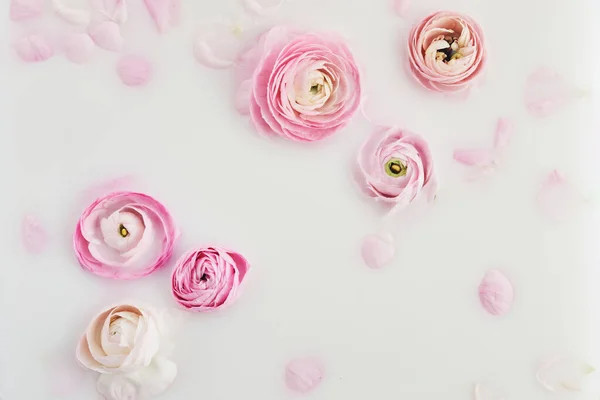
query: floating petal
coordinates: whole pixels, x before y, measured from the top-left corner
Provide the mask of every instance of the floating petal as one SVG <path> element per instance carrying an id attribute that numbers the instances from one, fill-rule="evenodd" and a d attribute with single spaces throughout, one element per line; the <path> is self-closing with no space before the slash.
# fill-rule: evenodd
<path id="1" fill-rule="evenodd" d="M 467 166 L 488 167 L 493 166 L 495 162 L 495 155 L 492 151 L 484 149 L 456 149 L 453 154 L 453 158 L 458 162 Z"/>
<path id="2" fill-rule="evenodd" d="M 263 16 L 271 14 L 278 10 L 285 2 L 285 0 L 242 0 L 242 3 L 246 11 L 255 16 Z"/>
<path id="3" fill-rule="evenodd" d="M 498 270 L 492 269 L 486 273 L 479 287 L 479 295 L 481 303 L 485 310 L 492 315 L 499 316 L 506 314 L 512 306 L 514 299 L 514 290 L 510 281 Z"/>
<path id="4" fill-rule="evenodd" d="M 152 75 L 152 66 L 150 62 L 143 57 L 135 56 L 125 56 L 117 63 L 117 72 L 122 82 L 128 86 L 141 86 L 147 84 Z"/>
<path id="5" fill-rule="evenodd" d="M 37 218 L 32 215 L 26 215 L 22 221 L 22 241 L 25 248 L 30 254 L 38 254 L 43 252 L 47 246 L 48 236 L 46 231 Z"/>
<path id="6" fill-rule="evenodd" d="M 586 377 L 595 371 L 594 367 L 584 361 L 573 358 L 564 358 L 556 357 L 542 364 L 535 377 L 543 387 L 549 391 L 557 391 L 561 390 L 576 391 L 581 391 Z"/>
<path id="7" fill-rule="evenodd" d="M 56 14 L 62 19 L 66 22 L 73 25 L 82 26 L 89 26 L 91 19 L 91 13 L 89 10 L 85 10 L 73 8 L 67 6 L 60 0 L 53 0 L 53 7 Z"/>
<path id="8" fill-rule="evenodd" d="M 303 393 L 310 392 L 318 386 L 324 377 L 324 369 L 323 365 L 319 360 L 312 358 L 299 358 L 301 359 L 296 359 L 287 364 L 285 372 L 285 381 L 288 388 L 296 392 Z"/>
<path id="9" fill-rule="evenodd" d="M 10 0 L 10 19 L 14 21 L 21 21 L 35 18 L 40 16 L 43 12 L 43 0 Z"/>
<path id="10" fill-rule="evenodd" d="M 93 41 L 100 47 L 106 50 L 117 52 L 120 51 L 123 44 L 123 38 L 122 38 L 119 25 L 115 22 L 111 21 L 103 21 L 92 25 L 91 25 L 88 32 Z"/>
<path id="11" fill-rule="evenodd" d="M 498 150 L 504 148 L 508 143 L 510 139 L 514 133 L 514 127 L 513 123 L 509 120 L 505 118 L 500 118 L 498 121 L 494 137 L 494 149 Z"/>
<path id="12" fill-rule="evenodd" d="M 194 41 L 194 53 L 198 62 L 207 67 L 217 69 L 224 69 L 232 67 L 234 64 L 240 48 L 240 41 L 235 32 L 235 27 L 223 22 L 215 22 L 202 25 L 199 29 Z"/>
<path id="13" fill-rule="evenodd" d="M 565 106 L 568 101 L 576 97 L 576 92 L 572 86 L 571 88 L 557 72 L 545 67 L 540 67 L 530 74 L 525 85 L 524 94 L 524 99 L 526 107 L 530 114 L 537 117 L 546 117 L 558 111 Z"/>
<path id="14" fill-rule="evenodd" d="M 377 235 L 369 235 L 364 238 L 361 247 L 361 255 L 366 265 L 371 268 L 378 269 L 388 264 L 392 259 L 395 253 L 395 251 L 392 234 L 387 233 Z"/>
<path id="15" fill-rule="evenodd" d="M 44 61 L 50 58 L 54 55 L 54 51 L 52 45 L 49 40 L 42 36 L 37 34 L 31 34 L 20 37 L 14 44 L 14 47 L 17 54 L 24 62 L 39 62 Z"/>
<path id="16" fill-rule="evenodd" d="M 71 62 L 79 64 L 89 61 L 93 53 L 94 45 L 93 41 L 89 35 L 84 33 L 76 33 L 67 37 L 63 45 L 63 48 L 65 55 Z"/>
<path id="17" fill-rule="evenodd" d="M 399 17 L 404 18 L 406 17 L 410 8 L 411 4 L 411 0 L 393 0 L 394 11 Z"/>

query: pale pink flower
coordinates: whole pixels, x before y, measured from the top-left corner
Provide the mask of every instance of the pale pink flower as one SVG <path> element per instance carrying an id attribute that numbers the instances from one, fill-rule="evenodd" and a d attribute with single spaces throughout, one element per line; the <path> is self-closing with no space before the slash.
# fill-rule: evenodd
<path id="1" fill-rule="evenodd" d="M 173 219 L 165 207 L 155 199 L 144 194 L 132 192 L 114 192 L 98 199 L 85 210 L 77 225 L 73 240 L 75 252 L 81 266 L 85 269 L 100 276 L 116 279 L 136 279 L 147 275 L 164 265 L 172 255 L 174 243 L 178 235 Z"/>
<path id="2" fill-rule="evenodd" d="M 153 309 L 129 304 L 121 304 L 104 311 L 94 318 L 82 336 L 76 351 L 77 360 L 84 367 L 100 373 L 97 383 L 97 390 L 108 400 L 123 400 L 147 398 L 163 393 L 173 382 L 177 373 L 177 366 L 167 358 L 170 343 L 165 335 L 168 330 L 164 314 Z"/>
<path id="3" fill-rule="evenodd" d="M 237 297 L 240 286 L 250 268 L 248 261 L 238 253 L 211 246 L 190 251 L 178 260 L 172 274 L 172 292 L 177 302 L 189 310 L 199 312 L 215 310 L 233 301 Z"/>
<path id="4" fill-rule="evenodd" d="M 441 92 L 455 92 L 467 89 L 484 68 L 486 60 L 486 52 L 482 30 L 476 22 L 468 16 L 454 12 L 446 11 L 441 11 L 430 15 L 424 19 L 411 30 L 408 40 L 409 63 L 412 75 L 419 83 L 428 89 Z"/>
<path id="5" fill-rule="evenodd" d="M 412 202 L 421 192 L 425 192 L 429 200 L 433 199 L 437 190 L 437 181 L 435 175 L 432 155 L 426 142 L 420 136 L 399 128 L 381 128 L 370 135 L 361 148 L 358 158 L 358 165 L 360 170 L 359 183 L 364 192 L 370 196 L 393 205 L 396 210 L 403 208 Z"/>
<path id="6" fill-rule="evenodd" d="M 236 105 L 239 111 L 250 116 L 255 127 L 261 134 L 282 136 L 292 140 L 308 142 L 322 140 L 345 127 L 359 106 L 361 95 L 361 88 L 359 71 L 354 59 L 343 39 L 334 33 L 303 33 L 283 27 L 275 27 L 261 35 L 252 48 L 240 56 L 238 67 L 238 93 L 236 97 Z"/>

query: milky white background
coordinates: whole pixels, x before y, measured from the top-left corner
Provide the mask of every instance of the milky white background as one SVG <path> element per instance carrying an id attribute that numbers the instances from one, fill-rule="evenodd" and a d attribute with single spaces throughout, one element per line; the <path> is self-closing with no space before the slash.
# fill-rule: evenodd
<path id="1" fill-rule="evenodd" d="M 114 72 L 118 55 L 97 49 L 92 62 L 78 67 L 59 56 L 37 65 L 22 64 L 13 54 L 8 43 L 22 33 L 37 30 L 59 34 L 69 29 L 51 16 L 30 25 L 9 24 L 6 14 L 0 20 L 4 39 L 0 51 L 0 314 L 0 395 L 3 400 L 96 399 L 93 372 L 67 388 L 69 395 L 58 395 L 51 386 L 58 370 L 72 375 L 75 344 L 90 318 L 102 308 L 119 300 L 134 299 L 174 308 L 168 276 L 174 261 L 149 277 L 131 282 L 110 281 L 85 272 L 78 266 L 71 248 L 71 234 L 85 203 L 82 194 L 87 187 L 105 179 L 125 175 L 136 177 L 136 188 L 159 198 L 172 212 L 183 233 L 174 256 L 205 242 L 229 247 L 243 253 L 254 265 L 242 298 L 230 309 L 208 315 L 185 314 L 174 357 L 181 371 L 164 400 L 292 399 L 283 384 L 283 366 L 292 356 L 317 355 L 327 362 L 327 375 L 321 387 L 307 399 L 376 399 L 451 400 L 470 399 L 474 382 L 490 382 L 503 390 L 509 399 L 598 398 L 591 395 L 561 397 L 545 393 L 535 382 L 534 373 L 539 360 L 551 355 L 574 355 L 599 363 L 598 286 L 600 282 L 597 251 L 600 182 L 597 165 L 600 74 L 595 36 L 600 14 L 596 0 L 503 0 L 417 0 L 405 21 L 392 14 L 388 0 L 297 0 L 286 3 L 270 21 L 291 23 L 303 28 L 337 30 L 347 38 L 364 72 L 365 111 L 377 122 L 403 125 L 430 140 L 442 186 L 435 206 L 418 204 L 386 223 L 397 240 L 397 255 L 392 265 L 380 271 L 366 269 L 359 256 L 360 238 L 383 227 L 381 211 L 357 192 L 350 177 L 355 152 L 372 127 L 358 114 L 350 126 L 322 143 L 307 145 L 260 138 L 232 106 L 232 72 L 209 70 L 197 64 L 192 55 L 193 32 L 200 23 L 235 14 L 240 5 L 235 0 L 185 1 L 183 24 L 166 35 L 158 35 L 140 0 L 130 0 L 130 21 L 123 27 L 125 53 L 143 54 L 153 61 L 156 76 L 146 88 L 123 87 Z M 467 101 L 454 102 L 416 87 L 403 71 L 404 43 L 410 24 L 439 7 L 470 13 L 484 27 L 491 54 L 485 82 Z M 528 73 L 541 64 L 554 67 L 569 83 L 592 93 L 545 120 L 528 116 L 522 103 L 522 90 Z M 476 183 L 465 182 L 465 169 L 451 159 L 455 147 L 489 146 L 499 116 L 511 118 L 518 128 L 498 173 Z M 574 210 L 567 221 L 553 224 L 538 213 L 533 199 L 544 174 L 557 167 L 591 198 L 590 203 Z M 502 319 L 488 316 L 480 306 L 476 289 L 487 268 L 501 268 L 514 283 L 516 295 L 513 311 Z M 40 257 L 26 254 L 20 242 L 19 223 L 25 212 L 37 214 L 50 233 L 49 249 Z"/>

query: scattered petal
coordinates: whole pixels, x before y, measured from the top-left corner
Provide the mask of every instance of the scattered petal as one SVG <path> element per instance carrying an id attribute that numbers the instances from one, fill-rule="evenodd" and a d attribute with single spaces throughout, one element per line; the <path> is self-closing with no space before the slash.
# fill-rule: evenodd
<path id="1" fill-rule="evenodd" d="M 82 26 L 88 26 L 91 20 L 91 12 L 87 10 L 72 8 L 66 5 L 60 0 L 53 0 L 53 7 L 56 14 L 62 19 L 66 22 L 73 25 Z"/>
<path id="2" fill-rule="evenodd" d="M 393 2 L 394 10 L 399 17 L 404 18 L 407 16 L 409 9 L 411 5 L 411 0 L 393 0 Z"/>
<path id="3" fill-rule="evenodd" d="M 525 85 L 524 96 L 525 105 L 530 114 L 537 117 L 546 117 L 558 111 L 570 100 L 576 96 L 576 91 L 566 83 L 562 77 L 557 72 L 545 67 L 540 67 L 530 74 Z"/>
<path id="4" fill-rule="evenodd" d="M 94 47 L 93 41 L 89 35 L 84 33 L 75 33 L 66 38 L 63 47 L 65 55 L 71 62 L 79 64 L 85 63 L 91 58 Z"/>
<path id="5" fill-rule="evenodd" d="M 142 57 L 136 56 L 126 56 L 121 58 L 117 64 L 117 72 L 122 82 L 128 86 L 141 86 L 147 84 L 152 75 L 152 66 L 149 61 Z"/>
<path id="6" fill-rule="evenodd" d="M 128 12 L 127 5 L 125 0 L 91 0 L 92 9 L 97 17 L 93 18 L 99 22 L 108 20 L 121 25 L 127 21 L 128 17 Z"/>
<path id="7" fill-rule="evenodd" d="M 90 25 L 88 32 L 93 41 L 100 47 L 106 50 L 117 52 L 121 49 L 123 42 L 123 38 L 122 38 L 119 25 L 115 22 L 111 21 L 104 21 Z"/>
<path id="8" fill-rule="evenodd" d="M 55 54 L 51 43 L 47 39 L 40 35 L 36 34 L 29 34 L 21 37 L 15 42 L 14 47 L 17 54 L 24 62 L 39 62 L 47 60 Z"/>
<path id="9" fill-rule="evenodd" d="M 546 390 L 551 391 L 567 390 L 572 391 L 581 391 L 584 383 L 584 378 L 594 372 L 595 368 L 584 361 L 573 358 L 562 358 L 556 357 L 542 364 L 536 375 L 537 380 Z"/>
<path id="10" fill-rule="evenodd" d="M 510 139 L 514 133 L 514 127 L 513 123 L 509 120 L 505 118 L 500 118 L 498 121 L 494 137 L 494 149 L 498 150 L 504 148 L 508 143 Z"/>
<path id="11" fill-rule="evenodd" d="M 181 11 L 181 0 L 144 0 L 147 9 L 155 23 L 159 32 L 163 33 L 167 31 L 169 27 L 179 22 Z"/>
<path id="12" fill-rule="evenodd" d="M 91 201 L 104 195 L 107 193 L 110 193 L 120 191 L 131 190 L 132 186 L 135 182 L 135 178 L 130 175 L 126 175 L 118 177 L 109 179 L 95 184 L 86 189 L 83 194 L 83 200 L 87 202 L 87 201 Z"/>
<path id="13" fill-rule="evenodd" d="M 492 315 L 499 316 L 506 314 L 512 306 L 514 299 L 514 290 L 512 285 L 505 275 L 496 269 L 492 269 L 487 272 L 479 287 L 479 295 L 481 303 L 485 310 Z"/>
<path id="14" fill-rule="evenodd" d="M 324 369 L 323 365 L 319 360 L 312 358 L 302 358 L 293 360 L 287 364 L 285 372 L 285 381 L 288 388 L 296 392 L 303 393 L 309 392 L 319 385 L 324 376 Z"/>
<path id="15" fill-rule="evenodd" d="M 43 10 L 43 0 L 11 0 L 10 5 L 10 19 L 14 21 L 21 21 L 31 19 L 38 17 L 42 14 Z"/>
<path id="16" fill-rule="evenodd" d="M 492 151 L 483 149 L 458 149 L 453 152 L 453 157 L 456 161 L 467 166 L 488 167 L 495 165 L 495 155 Z"/>
<path id="17" fill-rule="evenodd" d="M 537 195 L 537 203 L 541 212 L 548 217 L 555 220 L 562 220 L 568 215 L 570 210 L 574 209 L 578 201 L 583 201 L 583 196 L 579 196 L 577 191 L 571 183 L 557 170 L 553 170 L 547 176 L 541 185 Z"/>
<path id="18" fill-rule="evenodd" d="M 361 248 L 361 254 L 364 261 L 367 266 L 374 269 L 380 268 L 388 264 L 392 259 L 395 253 L 395 251 L 392 234 L 387 233 L 377 235 L 368 235 L 363 240 Z"/>
<path id="19" fill-rule="evenodd" d="M 215 22 L 206 24 L 201 26 L 194 40 L 194 53 L 197 60 L 203 65 L 210 68 L 219 69 L 224 69 L 232 67 L 238 54 L 240 45 L 240 41 L 235 33 L 235 27 L 222 22 Z"/>
<path id="20" fill-rule="evenodd" d="M 504 400 L 505 396 L 499 392 L 496 388 L 492 387 L 489 385 L 481 383 L 476 383 L 474 390 L 474 396 L 475 400 Z"/>
<path id="21" fill-rule="evenodd" d="M 26 215 L 22 221 L 22 241 L 26 250 L 32 254 L 40 254 L 45 250 L 48 240 L 47 233 L 36 217 L 32 215 Z"/>
<path id="22" fill-rule="evenodd" d="M 246 11 L 255 16 L 263 16 L 267 15 L 272 14 L 280 8 L 285 2 L 285 0 L 242 0 L 242 3 Z"/>

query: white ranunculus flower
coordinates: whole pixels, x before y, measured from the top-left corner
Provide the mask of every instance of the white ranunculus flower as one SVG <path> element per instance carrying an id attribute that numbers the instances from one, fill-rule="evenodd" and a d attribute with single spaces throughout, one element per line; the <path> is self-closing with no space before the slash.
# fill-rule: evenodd
<path id="1" fill-rule="evenodd" d="M 153 310 L 128 304 L 122 304 L 106 310 L 93 319 L 80 341 L 76 355 L 80 364 L 101 374 L 98 380 L 97 389 L 108 400 L 132 400 L 154 396 L 167 389 L 174 380 L 177 373 L 176 365 L 165 357 L 165 349 L 169 344 L 164 337 L 165 329 L 163 317 Z"/>

